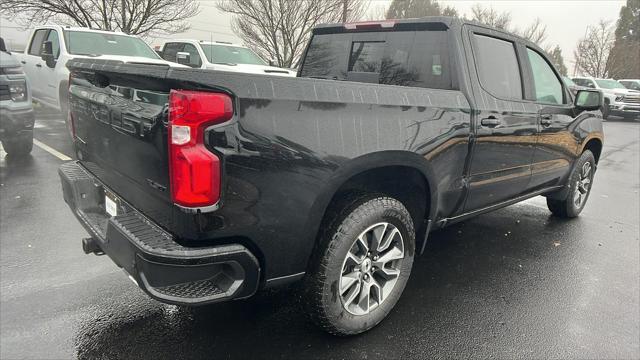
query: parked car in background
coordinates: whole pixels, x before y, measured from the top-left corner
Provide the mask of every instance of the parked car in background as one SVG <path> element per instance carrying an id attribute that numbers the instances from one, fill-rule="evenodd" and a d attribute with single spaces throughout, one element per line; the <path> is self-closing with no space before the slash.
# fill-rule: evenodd
<path id="1" fill-rule="evenodd" d="M 197 305 L 250 297 L 258 290 L 303 281 L 303 302 L 314 321 L 332 334 L 349 335 L 365 332 L 383 320 L 396 304 L 410 276 L 414 257 L 423 251 L 429 231 L 539 195 L 545 195 L 550 212 L 561 218 L 576 218 L 587 203 L 604 140 L 601 115 L 602 93 L 588 88 L 573 98 L 543 48 L 510 33 L 454 18 L 430 17 L 416 19 L 320 26 L 314 29 L 297 78 L 170 68 L 85 59 L 70 61 L 70 117 L 75 124 L 74 149 L 79 161 L 65 163 L 59 170 L 64 199 L 90 236 L 82 241 L 85 253 L 107 254 L 144 292 L 164 303 Z M 151 93 L 146 101 L 119 95 L 127 89 Z M 118 121 L 105 121 L 105 114 L 117 114 Z"/>
<path id="2" fill-rule="evenodd" d="M 573 96 L 575 96 L 576 95 L 578 90 L 585 89 L 587 88 L 578 85 L 572 81 L 569 77 L 565 76 L 562 77 L 562 78 L 567 87 L 570 91 Z"/>
<path id="3" fill-rule="evenodd" d="M 33 143 L 34 112 L 33 110 L 30 91 L 29 81 L 25 75 L 23 69 L 11 53 L 7 51 L 4 40 L 0 37 L 0 140 L 5 151 L 12 156 L 23 156 L 28 154 L 32 151 Z"/>
<path id="4" fill-rule="evenodd" d="M 640 118 L 640 91 L 628 89 L 616 80 L 590 77 L 574 77 L 572 80 L 578 85 L 583 86 L 587 88 L 598 89 L 602 91 L 604 95 L 603 119 L 607 119 L 610 114 L 630 118 Z"/>
<path id="5" fill-rule="evenodd" d="M 617 81 L 620 83 L 628 89 L 640 91 L 640 79 L 621 79 Z"/>
<path id="6" fill-rule="evenodd" d="M 162 56 L 165 60 L 179 63 L 195 68 L 233 72 L 252 73 L 257 74 L 283 76 L 296 76 L 296 71 L 272 66 L 261 58 L 250 49 L 242 45 L 219 41 L 211 42 L 192 40 L 173 40 L 164 44 L 161 52 Z"/>
<path id="7" fill-rule="evenodd" d="M 58 110 L 66 115 L 67 109 L 68 80 L 69 72 L 66 65 L 69 59 L 76 58 L 90 58 L 115 60 L 127 63 L 138 63 L 180 66 L 163 60 L 148 44 L 138 37 L 116 32 L 94 30 L 85 28 L 67 27 L 52 25 L 35 27 L 31 35 L 27 47 L 23 53 L 16 54 L 22 65 L 27 76 L 31 80 L 33 98 L 40 103 Z"/>

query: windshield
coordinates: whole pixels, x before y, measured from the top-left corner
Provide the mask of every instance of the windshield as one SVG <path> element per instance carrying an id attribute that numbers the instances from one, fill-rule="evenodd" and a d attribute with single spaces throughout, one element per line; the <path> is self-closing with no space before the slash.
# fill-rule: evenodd
<path id="1" fill-rule="evenodd" d="M 107 33 L 103 33 L 80 31 L 65 31 L 64 34 L 68 52 L 74 55 L 90 55 L 94 56 L 105 55 L 132 56 L 154 59 L 159 59 L 157 53 L 150 48 L 144 41 L 139 38 L 130 36 Z"/>
<path id="2" fill-rule="evenodd" d="M 596 83 L 602 88 L 609 89 L 626 89 L 623 85 L 618 82 L 614 80 L 600 79 L 595 79 Z"/>
<path id="3" fill-rule="evenodd" d="M 640 90 L 640 81 L 623 81 L 625 82 L 621 82 L 626 88 L 634 90 Z"/>
<path id="4" fill-rule="evenodd" d="M 236 46 L 229 46 L 214 44 L 200 44 L 208 61 L 211 63 L 240 64 L 262 65 L 266 65 L 268 64 L 249 49 Z"/>

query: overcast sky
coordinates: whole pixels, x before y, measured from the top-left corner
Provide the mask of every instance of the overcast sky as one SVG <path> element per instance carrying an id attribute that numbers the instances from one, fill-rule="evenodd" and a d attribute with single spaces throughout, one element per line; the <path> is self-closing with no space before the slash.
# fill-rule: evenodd
<path id="1" fill-rule="evenodd" d="M 542 0 L 530 1 L 525 0 L 511 1 L 477 1 L 455 0 L 440 0 L 441 4 L 455 6 L 460 14 L 470 14 L 472 5 L 478 2 L 486 6 L 490 6 L 499 11 L 509 11 L 512 16 L 512 25 L 523 28 L 529 24 L 538 16 L 547 27 L 547 44 L 557 44 L 561 47 L 565 62 L 570 74 L 573 68 L 573 51 L 578 40 L 584 36 L 587 25 L 595 24 L 601 19 L 608 20 L 613 23 L 617 20 L 620 8 L 625 4 L 625 0 L 575 1 Z M 211 40 L 240 42 L 239 38 L 233 34 L 230 24 L 231 17 L 224 13 L 219 12 L 215 7 L 216 0 L 201 0 L 201 13 L 192 19 L 192 29 L 185 33 L 172 35 L 171 38 L 194 38 L 202 40 Z M 23 46 L 29 33 L 13 28 L 14 24 L 2 17 L 0 24 L 0 34 L 11 44 L 17 44 Z M 372 8 L 389 4 L 391 0 L 378 0 L 373 2 Z M 161 38 L 147 39 L 154 45 L 162 43 L 165 39 Z"/>

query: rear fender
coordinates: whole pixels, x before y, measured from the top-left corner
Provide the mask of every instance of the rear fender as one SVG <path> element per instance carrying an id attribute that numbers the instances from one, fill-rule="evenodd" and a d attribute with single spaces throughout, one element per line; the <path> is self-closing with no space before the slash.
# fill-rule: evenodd
<path id="1" fill-rule="evenodd" d="M 427 209 L 429 215 L 427 220 L 435 221 L 435 217 L 437 213 L 437 195 L 438 191 L 435 179 L 435 175 L 431 166 L 427 160 L 416 153 L 404 151 L 384 151 L 364 155 L 348 161 L 338 168 L 328 180 L 325 187 L 320 192 L 311 208 L 310 214 L 305 228 L 311 229 L 309 241 L 315 242 L 319 228 L 332 199 L 342 185 L 355 176 L 366 171 L 378 168 L 392 166 L 401 166 L 413 168 L 419 171 L 426 179 L 430 200 Z M 417 230 L 424 224 L 415 224 Z"/>

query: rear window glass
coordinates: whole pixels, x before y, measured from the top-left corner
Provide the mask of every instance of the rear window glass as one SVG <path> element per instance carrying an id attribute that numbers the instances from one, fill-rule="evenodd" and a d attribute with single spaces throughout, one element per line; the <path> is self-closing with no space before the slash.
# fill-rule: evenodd
<path id="1" fill-rule="evenodd" d="M 447 31 L 396 31 L 394 32 L 366 33 L 344 33 L 315 35 L 312 39 L 301 72 L 301 76 L 328 79 L 357 81 L 364 78 L 369 82 L 384 84 L 445 89 L 453 89 L 450 64 L 444 59 L 449 59 Z M 365 78 L 359 74 L 367 74 Z"/>

